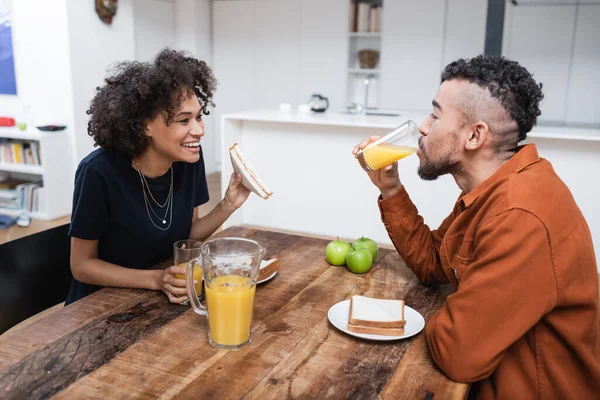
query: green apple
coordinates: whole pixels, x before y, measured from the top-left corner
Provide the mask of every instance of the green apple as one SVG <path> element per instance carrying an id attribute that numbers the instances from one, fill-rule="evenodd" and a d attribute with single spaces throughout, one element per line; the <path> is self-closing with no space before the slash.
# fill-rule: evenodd
<path id="1" fill-rule="evenodd" d="M 368 249 L 364 248 L 356 248 L 352 247 L 346 256 L 346 264 L 349 270 L 354 273 L 358 274 L 362 274 L 368 272 L 372 266 L 373 258 L 371 253 Z"/>
<path id="2" fill-rule="evenodd" d="M 349 243 L 341 240 L 340 241 L 339 236 L 336 240 L 332 241 L 327 245 L 326 250 L 326 258 L 329 263 L 333 265 L 338 266 L 343 265 L 345 262 L 346 256 L 349 251 L 351 247 Z"/>
<path id="3" fill-rule="evenodd" d="M 27 126 L 28 125 L 24 122 L 20 122 L 16 124 L 18 125 L 17 126 L 19 130 L 24 131 L 26 130 Z"/>
<path id="4" fill-rule="evenodd" d="M 371 252 L 373 260 L 375 260 L 378 254 L 378 247 L 376 242 L 371 239 L 363 237 L 362 237 L 358 239 L 351 245 L 356 249 L 361 248 L 365 248 L 369 250 Z"/>

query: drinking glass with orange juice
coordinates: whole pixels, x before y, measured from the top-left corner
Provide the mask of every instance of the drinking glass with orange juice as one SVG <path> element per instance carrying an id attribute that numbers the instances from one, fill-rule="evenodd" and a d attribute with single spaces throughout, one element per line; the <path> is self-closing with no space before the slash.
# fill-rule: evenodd
<path id="1" fill-rule="evenodd" d="M 362 168 L 368 172 L 380 169 L 412 154 L 418 150 L 418 140 L 420 136 L 420 132 L 416 123 L 410 120 L 401 125 L 385 136 L 378 139 L 359 151 L 355 156 L 358 160 Z"/>
<path id="2" fill-rule="evenodd" d="M 199 259 L 191 260 L 186 274 L 188 296 L 193 309 L 197 314 L 207 316 L 208 322 L 208 334 L 209 342 L 213 347 L 232 350 L 241 348 L 249 344 L 253 314 L 253 307 L 257 280 L 261 262 L 267 251 L 257 242 L 250 239 L 227 237 L 213 239 L 203 243 L 201 247 L 201 255 Z M 202 263 L 203 278 L 205 283 L 206 307 L 202 305 L 198 299 L 196 287 L 192 284 L 194 279 L 193 272 L 198 263 Z"/>
<path id="3" fill-rule="evenodd" d="M 181 240 L 174 243 L 173 247 L 174 265 L 179 267 L 186 268 L 188 267 L 190 261 L 199 257 L 201 253 L 201 241 L 188 239 L 186 240 Z M 196 292 L 201 296 L 203 295 L 202 274 L 201 264 L 194 267 L 194 280 L 197 282 L 196 287 Z M 178 279 L 186 280 L 186 276 L 183 274 L 174 274 L 175 278 Z M 189 300 L 181 304 L 189 305 Z"/>

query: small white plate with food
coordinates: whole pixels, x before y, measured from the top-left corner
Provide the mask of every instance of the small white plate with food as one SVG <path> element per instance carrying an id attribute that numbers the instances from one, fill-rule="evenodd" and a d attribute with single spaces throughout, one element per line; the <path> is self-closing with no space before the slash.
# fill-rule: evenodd
<path id="1" fill-rule="evenodd" d="M 328 312 L 328 319 L 336 328 L 350 335 L 364 339 L 378 341 L 389 341 L 408 338 L 417 334 L 425 327 L 425 320 L 419 312 L 410 307 L 405 305 L 403 300 L 391 300 L 371 298 L 362 296 L 354 296 L 349 300 L 341 301 L 331 307 Z"/>
<path id="2" fill-rule="evenodd" d="M 258 279 L 257 280 L 257 285 L 268 281 L 274 277 L 277 273 L 280 267 L 280 263 L 278 259 L 274 258 L 269 260 L 261 262 Z"/>

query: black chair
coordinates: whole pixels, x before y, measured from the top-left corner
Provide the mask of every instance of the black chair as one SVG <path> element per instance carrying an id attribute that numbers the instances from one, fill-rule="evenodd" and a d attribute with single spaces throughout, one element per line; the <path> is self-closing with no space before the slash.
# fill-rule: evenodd
<path id="1" fill-rule="evenodd" d="M 22 321 L 36 314 L 65 300 L 69 290 L 72 276 L 70 269 L 70 239 L 68 232 L 70 224 L 65 224 L 48 230 L 5 243 L 0 246 L 0 334 Z"/>

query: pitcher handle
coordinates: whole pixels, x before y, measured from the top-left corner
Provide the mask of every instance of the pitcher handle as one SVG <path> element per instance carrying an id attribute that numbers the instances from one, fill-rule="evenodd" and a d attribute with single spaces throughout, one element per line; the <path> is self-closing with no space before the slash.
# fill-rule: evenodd
<path id="1" fill-rule="evenodd" d="M 197 314 L 205 316 L 208 316 L 207 309 L 200 302 L 196 290 L 194 283 L 194 269 L 196 265 L 202 266 L 198 263 L 197 259 L 194 259 L 189 262 L 186 273 L 186 287 L 189 301 L 192 307 Z"/>

